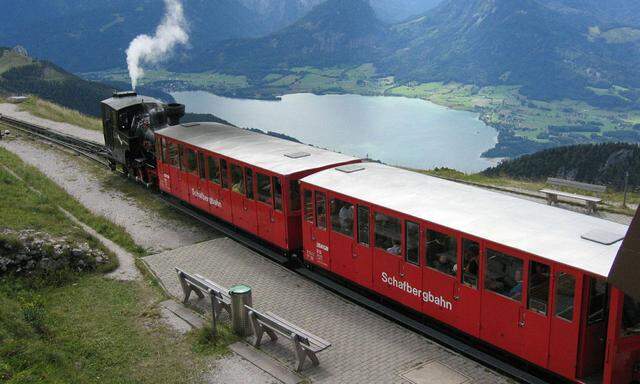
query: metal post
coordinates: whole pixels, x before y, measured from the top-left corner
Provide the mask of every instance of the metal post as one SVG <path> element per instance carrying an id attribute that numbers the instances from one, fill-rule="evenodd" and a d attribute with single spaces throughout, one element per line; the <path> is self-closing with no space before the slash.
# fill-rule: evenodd
<path id="1" fill-rule="evenodd" d="M 230 288 L 229 292 L 231 299 L 231 307 L 233 331 L 239 336 L 244 337 L 250 336 L 252 333 L 248 311 L 245 307 L 245 305 L 252 306 L 252 294 L 251 287 L 244 285 L 236 285 Z"/>
<path id="2" fill-rule="evenodd" d="M 628 184 L 629 172 L 627 171 L 626 170 L 625 177 L 624 192 L 623 203 L 622 207 L 625 208 L 627 208 L 627 202 Z"/>
<path id="3" fill-rule="evenodd" d="M 214 343 L 218 342 L 217 341 L 217 320 L 214 302 L 215 302 L 216 298 L 215 297 L 215 291 L 211 290 L 210 289 L 209 294 L 211 303 L 212 315 L 212 335 Z"/>

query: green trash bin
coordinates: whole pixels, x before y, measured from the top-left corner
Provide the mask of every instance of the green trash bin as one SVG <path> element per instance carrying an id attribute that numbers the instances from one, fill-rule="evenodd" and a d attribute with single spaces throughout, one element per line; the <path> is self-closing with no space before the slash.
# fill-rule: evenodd
<path id="1" fill-rule="evenodd" d="M 241 284 L 233 286 L 229 290 L 229 292 L 231 299 L 232 325 L 234 333 L 242 337 L 246 337 L 251 335 L 252 331 L 248 314 L 248 311 L 245 307 L 245 305 L 252 306 L 252 292 L 251 287 Z"/>

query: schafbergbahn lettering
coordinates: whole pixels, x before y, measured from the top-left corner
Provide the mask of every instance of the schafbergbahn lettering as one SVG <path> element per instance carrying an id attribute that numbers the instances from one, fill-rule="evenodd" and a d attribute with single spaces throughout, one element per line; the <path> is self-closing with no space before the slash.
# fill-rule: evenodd
<path id="1" fill-rule="evenodd" d="M 453 311 L 452 303 L 441 296 L 434 295 L 431 291 L 425 291 L 412 287 L 408 281 L 402 281 L 397 279 L 393 276 L 389 276 L 386 272 L 382 272 L 381 277 L 382 282 L 413 295 L 421 298 L 423 302 L 427 303 L 431 303 L 441 307 L 446 310 Z"/>
<path id="2" fill-rule="evenodd" d="M 210 197 L 206 195 L 200 191 L 192 188 L 191 191 L 192 195 L 200 200 L 207 202 L 208 204 L 216 206 L 220 208 L 222 207 L 222 203 L 218 200 Z"/>

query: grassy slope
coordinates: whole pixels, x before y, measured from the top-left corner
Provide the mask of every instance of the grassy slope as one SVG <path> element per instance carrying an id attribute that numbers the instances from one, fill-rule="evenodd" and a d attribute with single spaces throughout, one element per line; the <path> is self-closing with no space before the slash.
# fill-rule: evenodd
<path id="1" fill-rule="evenodd" d="M 208 340 L 206 330 L 191 334 L 186 338 L 176 336 L 158 322 L 159 315 L 155 304 L 165 298 L 147 282 L 134 282 L 124 283 L 103 278 L 99 273 L 66 275 L 63 280 L 36 282 L 21 278 L 0 275 L 0 383 L 182 383 L 196 381 L 204 355 L 217 355 L 226 353 L 226 345 L 235 340 L 226 326 L 221 329 L 224 341 L 215 347 Z M 144 253 L 123 230 L 102 218 L 94 216 L 34 168 L 24 164 L 14 155 L 0 148 L 0 163 L 8 167 L 27 182 L 19 181 L 0 166 L 0 227 L 41 229 L 56 235 L 63 235 L 86 240 L 87 236 L 54 207 L 60 205 L 119 244 L 139 254 Z M 28 189 L 28 184 L 45 193 L 42 197 Z M 100 246 L 92 239 L 88 239 L 95 246 Z"/>
<path id="2" fill-rule="evenodd" d="M 102 122 L 97 118 L 83 114 L 75 110 L 63 107 L 36 97 L 31 97 L 26 101 L 18 105 L 21 110 L 27 111 L 36 116 L 46 119 L 58 122 L 64 122 L 82 127 L 91 130 L 102 131 Z"/>

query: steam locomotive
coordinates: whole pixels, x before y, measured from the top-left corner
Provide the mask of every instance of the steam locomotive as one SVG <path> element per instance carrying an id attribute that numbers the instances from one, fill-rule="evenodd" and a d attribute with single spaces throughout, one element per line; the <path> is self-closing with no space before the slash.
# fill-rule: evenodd
<path id="1" fill-rule="evenodd" d="M 150 97 L 140 96 L 134 91 L 115 92 L 112 98 L 105 100 L 101 103 L 102 116 L 105 144 L 111 152 L 110 166 L 114 171 L 119 165 L 123 172 L 148 186 L 157 184 L 157 179 L 155 149 L 155 131 L 164 127 L 178 125 L 185 114 L 185 105 L 175 103 L 165 104 L 158 100 Z"/>

